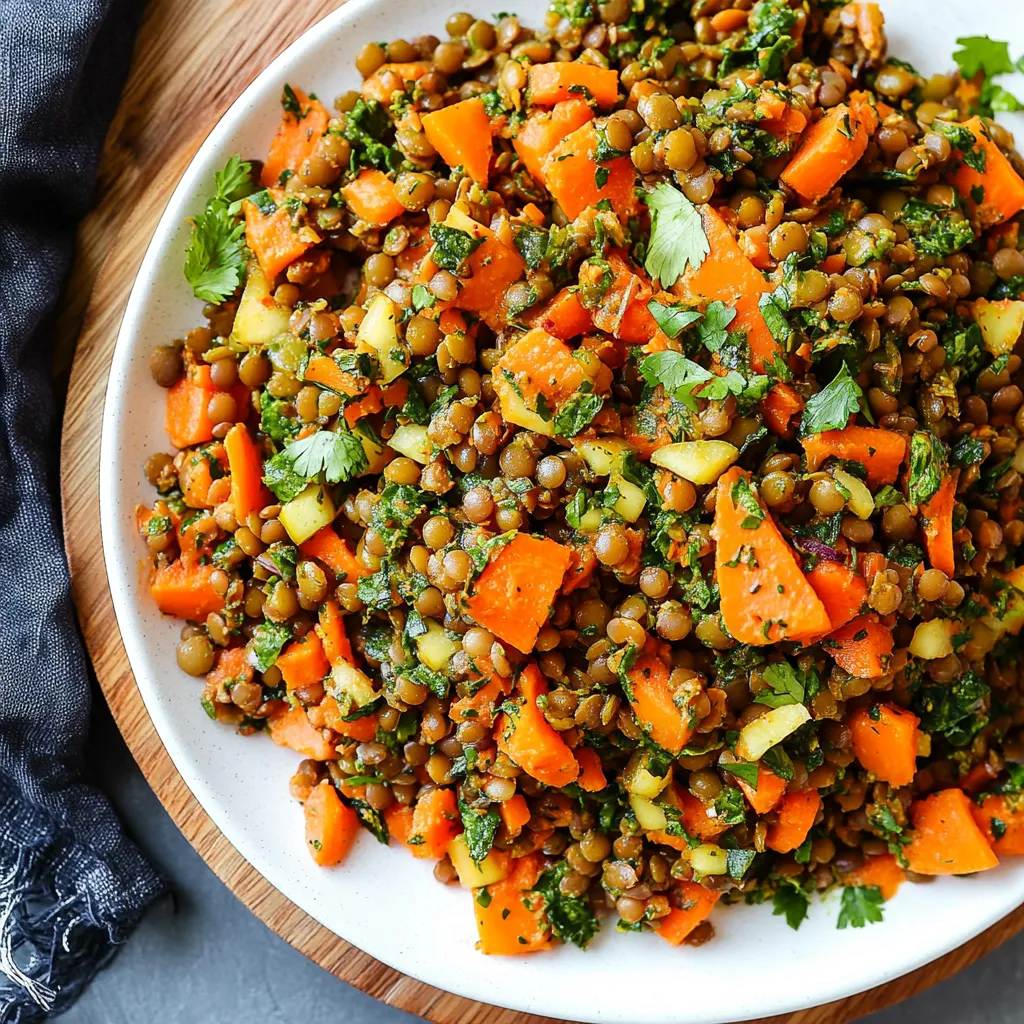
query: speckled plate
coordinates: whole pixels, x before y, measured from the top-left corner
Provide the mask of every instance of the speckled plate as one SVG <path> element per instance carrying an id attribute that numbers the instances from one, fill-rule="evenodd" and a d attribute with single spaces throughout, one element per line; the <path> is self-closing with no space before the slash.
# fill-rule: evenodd
<path id="1" fill-rule="evenodd" d="M 707 1024 L 779 1014 L 834 1000 L 885 982 L 931 961 L 975 936 L 1024 901 L 1024 863 L 1010 862 L 977 878 L 945 879 L 928 886 L 906 886 L 886 908 L 884 922 L 864 930 L 836 930 L 837 899 L 814 905 L 804 927 L 794 933 L 766 907 L 721 909 L 714 915 L 715 941 L 696 949 L 674 949 L 653 935 L 620 935 L 608 926 L 585 955 L 572 947 L 524 958 L 485 957 L 473 950 L 476 939 L 470 894 L 434 883 L 430 865 L 364 837 L 343 867 L 315 870 L 304 848 L 301 807 L 289 797 L 287 782 L 297 757 L 262 738 L 244 739 L 211 724 L 199 704 L 197 683 L 179 672 L 174 661 L 179 624 L 158 614 L 139 575 L 142 551 L 133 523 L 134 506 L 153 499 L 141 469 L 147 454 L 168 447 L 163 428 L 163 395 L 149 377 L 147 352 L 199 323 L 200 310 L 180 271 L 187 238 L 186 217 L 200 210 L 215 171 L 233 153 L 264 154 L 280 115 L 279 94 L 286 79 L 329 98 L 358 84 L 352 60 L 365 40 L 441 32 L 449 6 L 413 0 L 352 0 L 300 38 L 256 79 L 215 128 L 191 164 L 168 205 L 136 280 L 117 341 L 103 417 L 100 491 L 103 546 L 117 618 L 133 671 L 150 715 L 179 772 L 215 823 L 247 859 L 295 904 L 349 942 L 406 974 L 469 998 L 555 1017 L 627 1024 Z M 885 3 L 892 52 L 927 72 L 947 70 L 957 35 L 986 33 L 1011 41 L 1014 54 L 1024 51 L 1024 5 L 993 0 L 889 0 Z M 540 24 L 545 4 L 522 0 L 514 6 L 526 24 Z M 458 0 L 458 7 L 489 18 L 494 0 Z"/>

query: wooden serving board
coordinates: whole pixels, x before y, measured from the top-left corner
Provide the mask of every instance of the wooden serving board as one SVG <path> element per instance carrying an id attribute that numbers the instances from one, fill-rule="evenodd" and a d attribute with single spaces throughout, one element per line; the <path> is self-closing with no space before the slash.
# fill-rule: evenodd
<path id="1" fill-rule="evenodd" d="M 97 205 L 80 229 L 77 259 L 63 305 L 55 370 L 59 381 L 73 358 L 62 437 L 62 493 L 65 536 L 79 621 L 100 683 L 121 732 L 150 785 L 187 839 L 227 886 L 269 927 L 329 972 L 386 1003 L 441 1024 L 551 1024 L 548 1019 L 504 1010 L 457 997 L 406 977 L 347 944 L 287 900 L 227 842 L 186 787 L 157 736 L 136 687 L 115 621 L 99 539 L 99 425 L 112 350 L 129 291 L 157 222 L 176 183 L 207 133 L 259 71 L 307 28 L 341 3 L 331 0 L 150 0 L 134 55 L 133 68 L 106 145 L 100 170 Z M 927 967 L 881 987 L 837 1003 L 773 1019 L 771 1024 L 843 1024 L 913 995 L 978 959 L 1024 927 L 1023 907 L 968 944 Z"/>

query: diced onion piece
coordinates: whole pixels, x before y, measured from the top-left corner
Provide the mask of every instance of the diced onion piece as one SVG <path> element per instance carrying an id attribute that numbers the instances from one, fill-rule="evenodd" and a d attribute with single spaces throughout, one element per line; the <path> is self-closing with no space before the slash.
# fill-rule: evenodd
<path id="1" fill-rule="evenodd" d="M 356 707 L 362 707 L 376 699 L 378 695 L 369 679 L 361 670 L 343 661 L 337 661 L 332 669 L 332 678 L 327 690 L 337 699 L 343 695 L 349 695 Z"/>
<path id="2" fill-rule="evenodd" d="M 447 669 L 452 656 L 461 648 L 447 634 L 441 625 L 435 620 L 429 618 L 424 620 L 428 631 L 415 637 L 415 643 L 419 660 L 431 670 L 437 672 L 443 672 Z"/>
<path id="3" fill-rule="evenodd" d="M 631 446 L 623 438 L 611 437 L 605 437 L 597 440 L 587 441 L 577 446 L 576 450 L 593 474 L 600 476 L 610 475 L 619 468 L 625 455 L 631 450 Z"/>
<path id="4" fill-rule="evenodd" d="M 720 475 L 735 462 L 739 455 L 739 448 L 727 442 L 718 440 L 703 440 L 675 443 L 660 448 L 651 455 L 651 463 L 668 470 L 695 484 L 704 485 L 716 482 Z"/>
<path id="5" fill-rule="evenodd" d="M 945 657 L 953 653 L 951 638 L 953 628 L 956 624 L 953 620 L 933 619 L 927 622 L 920 623 L 916 628 L 909 647 L 910 653 L 923 659 L 932 660 Z"/>
<path id="6" fill-rule="evenodd" d="M 333 521 L 336 514 L 336 508 L 329 494 L 324 487 L 316 483 L 311 483 L 293 499 L 283 506 L 279 514 L 279 520 L 294 544 L 301 544 Z"/>
<path id="7" fill-rule="evenodd" d="M 756 762 L 771 748 L 781 742 L 811 718 L 810 711 L 802 704 L 793 703 L 772 709 L 747 724 L 740 732 L 735 748 L 735 754 L 744 761 Z"/>
<path id="8" fill-rule="evenodd" d="M 632 808 L 641 827 L 647 830 L 663 830 L 668 824 L 665 812 L 648 798 L 631 793 L 629 799 Z"/>
<path id="9" fill-rule="evenodd" d="M 391 299 L 381 291 L 373 297 L 358 330 L 356 345 L 357 351 L 374 353 L 377 357 L 380 372 L 379 383 L 389 383 L 403 373 L 411 361 L 409 351 L 398 337 L 396 325 L 396 308 Z"/>
<path id="10" fill-rule="evenodd" d="M 727 852 L 715 844 L 703 844 L 689 851 L 689 861 L 694 872 L 703 875 L 719 875 L 727 873 L 728 869 Z"/>
<path id="11" fill-rule="evenodd" d="M 649 799 L 654 799 L 664 790 L 670 780 L 671 772 L 669 771 L 663 776 L 658 776 L 652 773 L 643 763 L 644 757 L 638 754 L 633 756 L 624 773 L 624 785 L 628 792 Z"/>
<path id="12" fill-rule="evenodd" d="M 457 873 L 462 888 L 478 888 L 500 882 L 508 876 L 510 868 L 510 860 L 507 856 L 499 856 L 492 850 L 478 865 L 474 864 L 463 833 L 451 840 L 447 848 L 449 858 Z"/>
<path id="13" fill-rule="evenodd" d="M 431 458 L 432 445 L 428 437 L 427 427 L 415 424 L 409 424 L 397 427 L 388 443 L 391 448 L 421 465 L 425 465 L 430 462 Z"/>
<path id="14" fill-rule="evenodd" d="M 615 512 L 628 522 L 634 522 L 642 514 L 646 501 L 646 497 L 642 489 L 620 475 L 612 475 L 609 479 L 609 488 L 614 487 L 618 490 L 620 495 L 613 508 Z"/>
<path id="15" fill-rule="evenodd" d="M 847 504 L 851 511 L 861 519 L 868 520 L 874 512 L 874 500 L 872 494 L 863 481 L 842 469 L 837 468 L 834 472 L 834 480 L 839 486 L 850 494 Z"/>

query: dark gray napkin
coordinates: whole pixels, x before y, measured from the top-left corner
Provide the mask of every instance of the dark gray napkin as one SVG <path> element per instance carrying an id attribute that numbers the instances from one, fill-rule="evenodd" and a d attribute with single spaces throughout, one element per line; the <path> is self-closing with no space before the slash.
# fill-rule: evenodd
<path id="1" fill-rule="evenodd" d="M 0 0 L 0 599 L 0 1022 L 31 1022 L 67 1007 L 138 921 L 144 909 L 162 890 L 162 881 L 125 837 L 106 799 L 80 781 L 81 755 L 89 718 L 90 694 L 86 663 L 69 598 L 69 575 L 60 537 L 57 507 L 59 428 L 49 372 L 54 308 L 69 267 L 76 224 L 89 207 L 98 156 L 123 84 L 142 7 L 140 0 Z"/>

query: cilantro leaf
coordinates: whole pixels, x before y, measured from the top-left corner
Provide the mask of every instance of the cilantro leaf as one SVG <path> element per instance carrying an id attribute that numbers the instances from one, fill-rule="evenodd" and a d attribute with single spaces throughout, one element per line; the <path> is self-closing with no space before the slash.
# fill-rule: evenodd
<path id="1" fill-rule="evenodd" d="M 712 353 L 719 354 L 727 341 L 727 329 L 737 315 L 735 309 L 726 306 L 723 302 L 717 300 L 708 304 L 698 328 L 698 334 L 701 344 Z"/>
<path id="2" fill-rule="evenodd" d="M 680 305 L 665 305 L 653 299 L 648 303 L 648 308 L 661 330 L 670 338 L 675 338 L 688 326 L 701 319 L 701 314 L 698 310 L 689 309 Z"/>
<path id="3" fill-rule="evenodd" d="M 710 252 L 710 245 L 704 231 L 701 215 L 693 204 L 679 191 L 663 181 L 647 193 L 646 201 L 651 214 L 651 235 L 644 266 L 652 276 L 659 279 L 663 288 L 671 288 L 688 267 L 699 268 Z"/>
<path id="4" fill-rule="evenodd" d="M 286 626 L 268 621 L 264 621 L 253 629 L 251 648 L 255 658 L 255 666 L 258 671 L 265 672 L 275 663 L 283 647 L 291 637 L 291 630 Z"/>
<path id="5" fill-rule="evenodd" d="M 783 915 L 790 928 L 797 931 L 807 916 L 809 905 L 808 895 L 795 883 L 784 881 L 773 895 L 773 916 Z"/>
<path id="6" fill-rule="evenodd" d="M 390 841 L 390 834 L 388 826 L 382 814 L 362 799 L 350 798 L 348 803 L 356 813 L 361 825 L 371 832 L 381 844 L 388 845 Z"/>
<path id="7" fill-rule="evenodd" d="M 554 418 L 553 424 L 556 435 L 567 438 L 575 437 L 588 425 L 601 410 L 604 400 L 601 396 L 580 390 L 574 393 L 559 409 Z"/>
<path id="8" fill-rule="evenodd" d="M 242 160 L 239 154 L 234 154 L 229 159 L 223 170 L 214 172 L 216 198 L 232 203 L 249 195 L 255 190 L 255 184 L 251 175 L 252 167 L 251 163 Z"/>
<path id="9" fill-rule="evenodd" d="M 908 482 L 908 501 L 914 505 L 920 505 L 928 501 L 939 490 L 946 470 L 947 458 L 945 446 L 941 440 L 929 431 L 917 431 L 911 437 L 909 458 L 910 466 Z"/>
<path id="10" fill-rule="evenodd" d="M 484 238 L 474 238 L 466 231 L 439 223 L 431 225 L 429 231 L 434 244 L 430 254 L 435 263 L 441 268 L 457 274 L 460 268 L 464 270 L 465 261 L 483 242 Z"/>
<path id="11" fill-rule="evenodd" d="M 679 353 L 665 350 L 647 357 L 640 363 L 640 372 L 646 382 L 653 387 L 661 384 L 667 393 L 682 403 L 693 412 L 698 408 L 693 393 L 696 388 L 712 379 L 713 373 Z"/>
<path id="12" fill-rule="evenodd" d="M 268 436 L 277 443 L 284 443 L 296 434 L 299 428 L 297 421 L 287 416 L 282 410 L 288 403 L 283 400 L 273 398 L 266 390 L 260 393 L 260 431 Z"/>
<path id="13" fill-rule="evenodd" d="M 1012 72 L 1014 67 L 1009 55 L 1008 42 L 993 40 L 988 36 L 980 36 L 960 37 L 955 41 L 961 48 L 953 53 L 953 58 L 966 79 L 972 78 L 980 71 L 989 76 Z"/>
<path id="14" fill-rule="evenodd" d="M 879 886 L 853 886 L 844 888 L 838 921 L 837 928 L 844 929 L 849 926 L 860 928 L 869 923 L 881 922 L 883 918 L 882 905 L 884 901 Z"/>
<path id="15" fill-rule="evenodd" d="M 459 804 L 460 813 L 465 832 L 465 841 L 472 860 L 478 867 L 491 851 L 500 820 L 499 814 L 492 807 L 481 813 L 460 799 Z"/>
<path id="16" fill-rule="evenodd" d="M 767 666 L 763 671 L 763 676 L 770 689 L 760 691 L 755 698 L 756 703 L 775 708 L 786 705 L 803 703 L 805 695 L 805 686 L 789 662 L 778 662 Z"/>
<path id="17" fill-rule="evenodd" d="M 322 470 L 328 483 L 336 483 L 350 479 L 367 469 L 368 461 L 361 441 L 356 434 L 346 431 L 333 431 L 321 430 L 307 437 L 289 443 L 284 452 L 291 462 L 295 473 L 308 479 L 314 479 Z"/>
<path id="18" fill-rule="evenodd" d="M 600 928 L 587 899 L 574 896 L 567 896 L 560 891 L 559 884 L 569 870 L 567 862 L 563 860 L 542 872 L 533 891 L 543 896 L 547 918 L 555 935 L 564 941 L 571 942 L 583 950 Z"/>
<path id="19" fill-rule="evenodd" d="M 741 779 L 756 792 L 758 779 L 759 769 L 757 763 L 735 762 L 728 763 L 720 762 L 719 766 L 722 770 L 731 774 Z"/>
<path id="20" fill-rule="evenodd" d="M 855 414 L 859 409 L 863 393 L 860 387 L 850 374 L 845 362 L 839 372 L 827 386 L 808 400 L 801 421 L 800 432 L 802 436 L 845 428 L 850 416 Z"/>
<path id="21" fill-rule="evenodd" d="M 308 481 L 305 477 L 295 472 L 291 459 L 283 452 L 279 452 L 264 464 L 264 481 L 280 502 L 285 503 L 296 497 L 306 486 Z"/>

